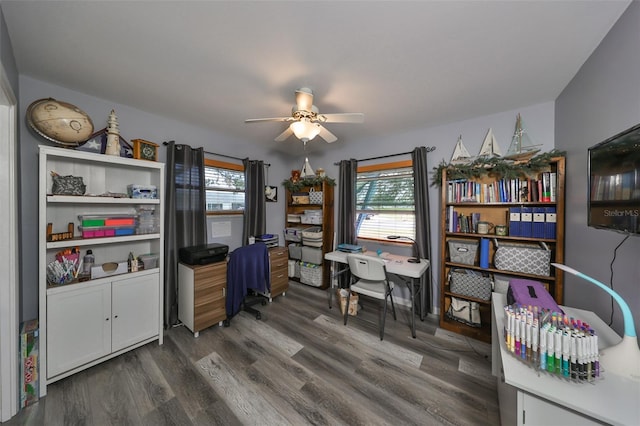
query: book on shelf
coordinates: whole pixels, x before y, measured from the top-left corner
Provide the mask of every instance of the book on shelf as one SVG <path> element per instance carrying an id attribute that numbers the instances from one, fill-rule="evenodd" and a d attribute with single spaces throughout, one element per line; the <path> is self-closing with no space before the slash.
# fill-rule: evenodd
<path id="1" fill-rule="evenodd" d="M 544 234 L 544 238 L 551 239 L 556 239 L 556 228 L 557 216 L 556 207 L 552 206 L 548 206 L 544 207 L 545 211 L 545 221 Z"/>
<path id="2" fill-rule="evenodd" d="M 522 206 L 521 209 L 520 232 L 520 237 L 533 237 L 532 223 L 533 225 L 533 214 L 532 207 L 528 206 Z"/>
<path id="3" fill-rule="evenodd" d="M 536 238 L 544 238 L 545 222 L 545 207 L 539 206 L 532 208 L 532 236 Z"/>
<path id="4" fill-rule="evenodd" d="M 520 233 L 521 208 L 519 207 L 510 207 L 509 212 L 509 236 L 521 236 Z"/>

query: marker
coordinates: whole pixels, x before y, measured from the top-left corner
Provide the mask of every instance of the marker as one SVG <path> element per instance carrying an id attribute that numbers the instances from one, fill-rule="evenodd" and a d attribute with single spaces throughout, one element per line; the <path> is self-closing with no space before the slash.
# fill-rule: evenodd
<path id="1" fill-rule="evenodd" d="M 577 343 L 578 370 L 577 375 L 578 380 L 584 380 L 585 376 L 584 375 L 585 370 L 584 367 L 584 337 L 581 331 L 578 336 Z"/>
<path id="2" fill-rule="evenodd" d="M 555 328 L 552 325 L 547 332 L 547 372 L 555 372 L 554 343 Z"/>
<path id="3" fill-rule="evenodd" d="M 566 327 L 563 332 L 562 339 L 562 375 L 565 377 L 570 377 L 569 365 L 570 343 L 570 331 L 568 327 Z"/>
<path id="4" fill-rule="evenodd" d="M 577 337 L 576 332 L 574 329 L 571 334 L 570 351 L 571 362 L 570 371 L 570 377 L 575 380 L 578 378 L 577 347 Z"/>
<path id="5" fill-rule="evenodd" d="M 554 337 L 555 359 L 555 373 L 562 376 L 562 337 L 563 333 L 560 324 L 556 331 Z"/>
<path id="6" fill-rule="evenodd" d="M 594 354 L 595 354 L 594 358 L 595 370 L 595 376 L 596 378 L 600 376 L 599 352 L 598 345 L 598 336 L 597 336 L 594 331 L 594 343 L 593 341 L 594 347 Z"/>
<path id="7" fill-rule="evenodd" d="M 534 317 L 532 328 L 532 357 L 531 361 L 534 367 L 538 366 L 539 361 L 538 360 L 538 343 L 540 331 L 539 330 L 538 319 Z"/>
<path id="8" fill-rule="evenodd" d="M 515 331 L 514 335 L 515 341 L 515 352 L 516 356 L 520 356 L 520 347 L 521 349 L 520 342 L 520 325 L 519 327 L 520 315 L 516 313 L 515 327 Z"/>
<path id="9" fill-rule="evenodd" d="M 529 344 L 530 344 L 530 340 L 528 341 L 526 337 L 526 327 L 527 329 L 526 320 L 526 315 L 527 314 L 523 313 L 521 318 L 520 331 L 521 350 L 520 354 L 522 359 L 526 360 L 527 356 L 527 352 Z"/>
<path id="10" fill-rule="evenodd" d="M 547 357 L 546 350 L 547 330 L 546 329 L 549 323 L 545 323 L 542 327 L 540 333 L 540 369 L 544 371 L 546 370 L 546 361 Z"/>

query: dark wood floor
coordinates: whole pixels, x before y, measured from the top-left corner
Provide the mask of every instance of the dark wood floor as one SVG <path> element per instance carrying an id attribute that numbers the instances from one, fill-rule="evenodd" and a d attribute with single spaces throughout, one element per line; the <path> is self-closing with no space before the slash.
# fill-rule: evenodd
<path id="1" fill-rule="evenodd" d="M 262 321 L 243 312 L 231 320 L 230 327 L 210 327 L 196 338 L 183 326 L 166 331 L 164 345 L 150 344 L 50 385 L 47 396 L 9 421 L 6 425 L 369 425 L 499 425 L 499 414 L 495 379 L 490 372 L 490 346 L 438 329 L 436 320 L 417 321 L 417 339 L 412 339 L 408 323 L 408 310 L 400 308 L 397 322 L 388 316 L 384 342 L 379 342 L 377 326 L 377 302 L 360 299 L 363 309 L 344 326 L 338 308 L 328 309 L 326 292 L 292 282 L 287 294 L 262 307 Z"/>

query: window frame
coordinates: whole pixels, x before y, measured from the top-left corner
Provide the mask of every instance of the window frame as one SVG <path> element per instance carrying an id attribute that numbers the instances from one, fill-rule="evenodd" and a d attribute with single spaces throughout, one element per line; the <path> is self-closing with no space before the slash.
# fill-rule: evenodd
<path id="1" fill-rule="evenodd" d="M 357 167 L 357 175 L 361 173 L 373 172 L 396 169 L 407 168 L 413 168 L 413 163 L 411 159 L 408 160 L 405 160 L 360 166 Z M 362 237 L 358 235 L 358 230 L 356 226 L 356 237 L 358 241 L 385 242 L 387 243 L 391 241 L 395 244 L 402 245 L 411 245 L 412 243 L 408 241 L 398 240 L 391 240 L 383 238 Z M 415 239 L 415 225 L 416 221 L 415 214 L 415 196 L 413 202 L 414 229 L 411 238 Z M 357 224 L 359 214 L 357 206 L 357 199 L 356 201 L 356 210 L 354 227 Z M 356 177 L 356 186 L 357 184 L 357 176 Z"/>
<path id="2" fill-rule="evenodd" d="M 217 168 L 244 172 L 245 170 L 244 165 L 227 162 L 213 159 L 205 158 L 204 163 L 205 168 Z M 236 215 L 244 215 L 244 210 L 232 210 L 210 211 L 206 210 L 206 215 L 209 216 Z M 245 193 L 246 191 L 246 180 L 245 182 L 245 190 L 240 192 Z M 206 198 L 207 188 L 205 185 L 205 196 Z"/>

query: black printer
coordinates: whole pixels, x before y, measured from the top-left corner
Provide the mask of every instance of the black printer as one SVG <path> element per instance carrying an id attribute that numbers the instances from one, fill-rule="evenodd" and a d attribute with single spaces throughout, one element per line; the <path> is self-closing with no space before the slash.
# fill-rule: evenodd
<path id="1" fill-rule="evenodd" d="M 179 250 L 179 258 L 181 262 L 191 265 L 204 265 L 225 260 L 228 253 L 228 245 L 216 243 L 207 244 L 181 248 Z"/>

